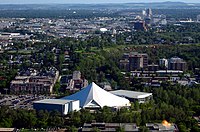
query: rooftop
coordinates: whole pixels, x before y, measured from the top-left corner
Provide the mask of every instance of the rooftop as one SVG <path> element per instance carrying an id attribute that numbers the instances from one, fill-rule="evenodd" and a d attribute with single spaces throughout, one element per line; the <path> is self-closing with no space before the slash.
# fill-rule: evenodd
<path id="1" fill-rule="evenodd" d="M 183 71 L 177 70 L 160 70 L 156 71 L 156 73 L 183 73 Z"/>
<path id="2" fill-rule="evenodd" d="M 46 99 L 37 101 L 33 102 L 36 103 L 49 104 L 60 104 L 60 105 L 64 104 L 75 101 L 76 100 L 71 100 L 57 99 Z"/>
<path id="3" fill-rule="evenodd" d="M 145 98 L 153 95 L 151 94 L 153 93 L 139 92 L 135 91 L 121 90 L 117 90 L 115 91 L 111 91 L 111 93 L 116 95 L 130 98 L 138 98 L 136 99 L 141 98 Z"/>
<path id="4" fill-rule="evenodd" d="M 150 128 L 151 131 L 164 131 L 173 132 L 177 130 L 178 129 L 176 125 L 175 124 L 165 125 L 161 124 L 163 123 L 146 123 L 146 127 Z"/>
<path id="5" fill-rule="evenodd" d="M 0 128 L 0 132 L 11 132 L 15 130 L 15 128 Z"/>
<path id="6" fill-rule="evenodd" d="M 121 127 L 123 127 L 125 131 L 133 132 L 137 132 L 139 131 L 139 127 L 137 127 L 135 123 L 90 123 L 92 124 L 88 123 L 84 123 L 84 125 L 82 129 L 83 132 L 85 131 L 89 132 L 87 131 L 92 131 L 92 129 L 96 127 L 100 129 L 102 130 L 100 131 L 109 132 L 107 131 L 112 132 L 112 131 L 115 132 L 116 130 L 116 128 Z"/>

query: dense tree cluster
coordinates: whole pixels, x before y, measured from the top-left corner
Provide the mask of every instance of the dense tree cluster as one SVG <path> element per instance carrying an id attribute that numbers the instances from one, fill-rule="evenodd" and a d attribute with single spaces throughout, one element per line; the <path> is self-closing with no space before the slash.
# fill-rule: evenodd
<path id="1" fill-rule="evenodd" d="M 125 52 L 134 52 L 147 53 L 149 57 L 149 64 L 153 63 L 157 65 L 160 58 L 169 58 L 175 56 L 177 56 L 187 61 L 189 71 L 195 71 L 195 68 L 200 68 L 199 62 L 200 60 L 200 48 L 199 44 L 169 45 L 131 45 L 133 44 L 125 45 L 118 45 L 113 43 L 105 42 L 108 40 L 104 37 L 106 41 L 100 41 L 95 37 L 85 41 L 70 39 L 72 38 L 67 39 L 55 40 L 50 43 L 45 42 L 39 43 L 35 43 L 34 45 L 30 45 L 34 50 L 28 53 L 17 51 L 14 53 L 8 51 L 3 53 L 0 60 L 1 64 L 0 78 L 1 83 L 0 88 L 9 87 L 10 82 L 16 74 L 17 69 L 25 69 L 31 67 L 41 70 L 40 69 L 50 66 L 54 66 L 59 70 L 61 74 L 68 74 L 75 70 L 80 70 L 83 76 L 90 81 L 100 82 L 107 81 L 111 83 L 113 87 L 123 87 L 128 89 L 129 87 L 124 79 L 118 66 L 120 59 Z M 64 53 L 66 49 L 70 49 L 71 62 L 69 65 L 69 71 L 62 73 L 64 58 Z M 16 56 L 14 59 L 22 57 L 21 60 L 24 63 L 17 65 L 9 65 L 10 55 Z M 57 58 L 58 62 L 55 62 L 55 49 L 60 49 L 60 53 Z M 16 44 L 15 47 L 20 49 L 20 45 Z M 199 75 L 200 73 L 195 73 Z M 105 34 L 102 35 L 105 36 Z"/>
<path id="2" fill-rule="evenodd" d="M 171 122 L 176 123 L 181 131 L 187 131 L 191 130 L 194 132 L 200 131 L 197 125 L 197 121 L 192 117 L 200 114 L 200 91 L 199 86 L 192 87 L 188 87 L 176 85 L 176 86 L 168 84 L 163 84 L 162 88 L 152 88 L 150 87 L 143 89 L 148 92 L 152 91 L 155 99 L 145 104 L 139 104 L 136 102 L 132 103 L 131 108 L 122 108 L 118 110 L 114 110 L 110 108 L 106 107 L 94 113 L 90 113 L 89 110 L 83 109 L 77 112 L 73 112 L 66 116 L 61 116 L 58 112 L 54 111 L 53 112 L 41 111 L 36 112 L 31 110 L 24 110 L 20 109 L 16 110 L 10 109 L 6 107 L 0 107 L 0 126 L 3 127 L 32 128 L 36 128 L 59 127 L 66 127 L 70 129 L 74 129 L 79 127 L 83 125 L 83 123 L 87 122 L 89 123 L 95 120 L 99 122 L 104 122 L 135 123 L 140 126 L 144 126 L 146 123 L 153 122 L 161 122 L 165 119 Z"/>
<path id="3" fill-rule="evenodd" d="M 137 32 L 118 34 L 116 37 L 116 42 L 111 41 L 113 37 L 108 33 L 98 33 L 89 39 L 83 40 L 68 38 L 51 40 L 51 42 L 39 42 L 34 44 L 17 42 L 13 47 L 14 51 L 6 51 L 0 55 L 0 92 L 4 91 L 3 88 L 9 88 L 10 81 L 16 76 L 18 70 L 24 70 L 31 67 L 41 70 L 49 66 L 54 66 L 60 71 L 61 75 L 69 74 L 76 70 L 80 70 L 83 77 L 90 81 L 99 82 L 109 82 L 113 88 L 135 90 L 139 91 L 152 92 L 154 96 L 154 100 L 146 104 L 139 104 L 135 101 L 129 109 L 125 108 L 115 111 L 107 107 L 100 110 L 95 113 L 91 113 L 87 110 L 83 109 L 80 111 L 71 113 L 66 117 L 61 116 L 58 112 L 54 112 L 27 110 L 20 109 L 16 110 L 11 109 L 4 106 L 0 108 L 0 127 L 34 128 L 61 127 L 68 127 L 70 131 L 77 131 L 76 127 L 82 126 L 84 122 L 90 122 L 94 120 L 101 122 L 133 122 L 141 126 L 148 122 L 160 122 L 165 119 L 178 125 L 181 131 L 190 131 L 194 132 L 199 131 L 197 123 L 193 118 L 193 116 L 200 116 L 200 92 L 199 85 L 192 87 L 173 85 L 164 82 L 160 88 L 144 87 L 140 84 L 140 80 L 134 79 L 132 81 L 132 85 L 125 79 L 119 68 L 119 61 L 123 54 L 127 52 L 134 52 L 147 53 L 149 56 L 149 64 L 153 63 L 158 64 L 158 60 L 161 58 L 169 58 L 175 56 L 182 58 L 187 62 L 189 69 L 187 72 L 200 76 L 200 70 L 195 70 L 200 68 L 200 44 L 199 24 L 183 24 L 182 26 L 172 25 L 161 28 L 160 30 L 156 29 L 151 29 L 146 32 Z M 62 71 L 65 58 L 63 53 L 69 48 L 71 62 L 69 65 L 69 69 L 66 73 Z M 15 56 L 12 61 L 20 58 L 23 64 L 11 65 L 10 61 L 11 55 Z M 27 52 L 22 51 L 26 46 L 35 49 Z M 53 89 L 58 93 L 60 86 L 58 82 Z M 130 36 L 132 38 L 131 42 L 125 42 L 126 38 Z M 54 51 L 57 49 L 61 50 L 59 54 Z M 45 38 L 46 36 L 38 36 L 38 38 Z M 57 56 L 57 61 L 54 60 Z M 29 14 L 31 12 L 25 12 Z"/>
<path id="4" fill-rule="evenodd" d="M 0 127 L 8 127 L 25 128 L 39 128 L 56 127 L 63 126 L 64 122 L 63 116 L 62 118 L 60 114 L 60 113 L 56 111 L 49 112 L 45 111 L 40 111 L 36 112 L 33 110 L 27 110 L 19 109 L 17 110 L 11 109 L 5 106 L 4 106 L 0 108 Z"/>
<path id="5" fill-rule="evenodd" d="M 111 86 L 115 87 L 115 84 L 122 88 L 129 89 L 128 83 L 122 78 L 124 77 L 121 73 L 121 71 L 118 66 L 119 66 L 119 61 L 123 54 L 123 53 L 132 52 L 147 53 L 149 57 L 149 64 L 158 64 L 159 59 L 164 58 L 168 59 L 172 57 L 177 56 L 183 59 L 187 62 L 188 68 L 189 69 L 187 72 L 191 73 L 192 77 L 194 72 L 197 75 L 199 75 L 198 71 L 195 70 L 195 68 L 200 68 L 200 66 L 198 62 L 200 61 L 200 47 L 197 43 L 197 45 L 160 45 L 138 46 L 134 46 L 130 45 L 124 46 L 115 46 L 107 48 L 101 49 L 96 48 L 86 49 L 82 48 L 76 52 L 75 53 L 77 58 L 76 67 L 73 69 L 75 70 L 77 69 L 81 71 L 84 77 L 91 81 L 99 82 L 108 81 L 112 84 L 114 84 Z"/>

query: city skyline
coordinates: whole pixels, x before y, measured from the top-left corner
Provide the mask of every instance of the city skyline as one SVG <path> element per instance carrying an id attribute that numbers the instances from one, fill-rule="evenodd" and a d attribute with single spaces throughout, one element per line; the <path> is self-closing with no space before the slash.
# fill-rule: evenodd
<path id="1" fill-rule="evenodd" d="M 99 1 L 93 0 L 75 0 L 71 1 L 67 0 L 47 0 L 49 1 L 43 0 L 28 0 L 30 1 L 22 0 L 1 0 L 0 3 L 1 4 L 52 4 L 56 3 L 61 4 L 93 4 L 97 3 L 95 4 L 102 3 L 144 3 L 161 2 L 165 2 L 168 0 L 149 0 L 148 2 L 145 0 L 139 0 L 141 1 L 135 0 L 123 0 L 125 1 L 117 0 L 97 0 Z M 191 1 L 185 0 L 169 0 L 172 2 L 177 2 L 194 3 L 200 3 L 200 1 L 198 0 L 189 0 Z"/>

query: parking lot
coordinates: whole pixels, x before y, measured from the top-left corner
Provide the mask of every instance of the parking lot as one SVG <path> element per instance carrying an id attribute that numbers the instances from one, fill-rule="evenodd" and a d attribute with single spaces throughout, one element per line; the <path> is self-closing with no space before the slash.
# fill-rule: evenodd
<path id="1" fill-rule="evenodd" d="M 5 105 L 11 107 L 9 108 L 19 109 L 17 108 L 28 109 L 32 109 L 33 107 L 33 101 L 41 100 L 44 99 L 48 99 L 53 98 L 53 97 L 42 95 L 17 95 L 19 96 L 13 95 L 0 95 L 0 106 L 1 106 Z"/>

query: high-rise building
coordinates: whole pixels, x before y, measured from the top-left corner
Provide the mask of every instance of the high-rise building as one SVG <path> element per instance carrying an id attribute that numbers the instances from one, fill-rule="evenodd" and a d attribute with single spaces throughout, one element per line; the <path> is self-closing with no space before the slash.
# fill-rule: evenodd
<path id="1" fill-rule="evenodd" d="M 143 66 L 144 68 L 148 66 L 148 55 L 144 53 L 141 53 L 143 54 L 139 54 L 143 57 Z"/>
<path id="2" fill-rule="evenodd" d="M 146 11 L 147 17 L 152 17 L 153 14 L 151 8 L 148 8 Z"/>
<path id="3" fill-rule="evenodd" d="M 163 58 L 164 59 L 159 59 L 159 65 L 161 69 L 168 69 L 168 60 Z"/>
<path id="4" fill-rule="evenodd" d="M 142 54 L 135 52 L 131 52 L 133 53 L 126 53 L 123 55 L 123 59 L 121 60 L 120 61 L 120 67 L 121 69 L 125 69 L 126 71 L 130 71 L 139 70 L 147 67 L 148 65 L 148 55 L 146 54 Z"/>
<path id="5" fill-rule="evenodd" d="M 200 22 L 200 15 L 197 15 L 197 22 Z"/>
<path id="6" fill-rule="evenodd" d="M 134 23 L 134 28 L 135 30 L 139 30 L 146 31 L 147 30 L 146 25 L 144 21 L 138 21 Z"/>
<path id="7" fill-rule="evenodd" d="M 137 70 L 138 69 L 143 68 L 143 57 L 142 56 L 138 54 L 133 54 L 135 55 L 130 55 L 129 58 L 129 67 L 130 71 Z"/>
<path id="8" fill-rule="evenodd" d="M 142 10 L 142 15 L 144 18 L 147 14 L 146 15 L 146 10 Z"/>
<path id="9" fill-rule="evenodd" d="M 117 30 L 115 29 L 112 30 L 112 35 L 116 35 L 117 34 Z"/>
<path id="10" fill-rule="evenodd" d="M 187 63 L 182 59 L 177 57 L 173 57 L 169 59 L 169 69 L 172 70 L 179 70 L 186 71 L 187 69 Z"/>

